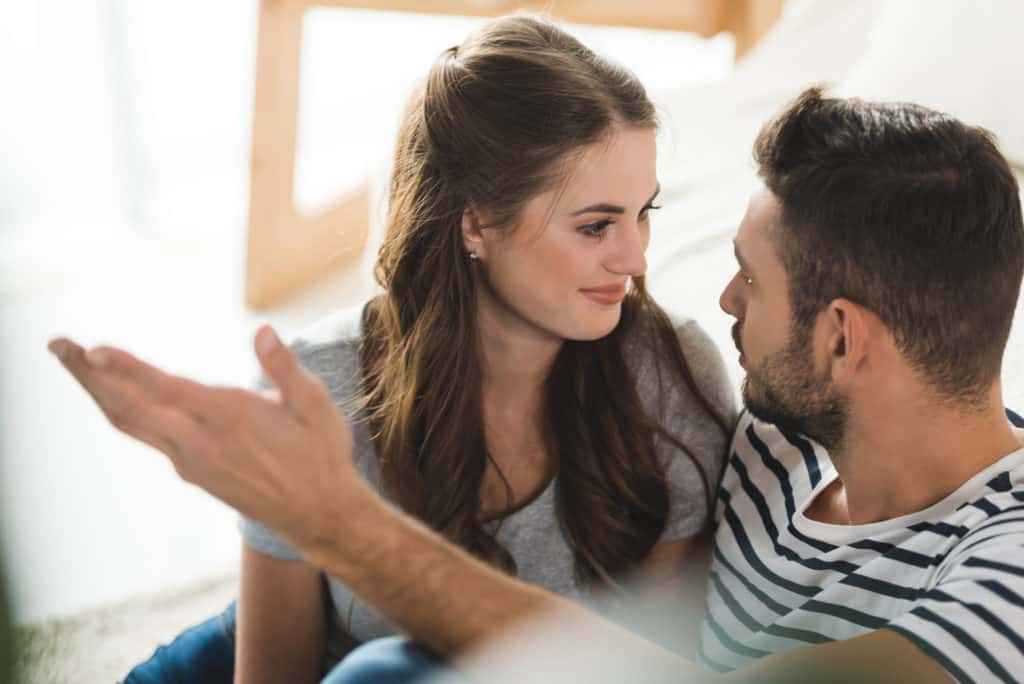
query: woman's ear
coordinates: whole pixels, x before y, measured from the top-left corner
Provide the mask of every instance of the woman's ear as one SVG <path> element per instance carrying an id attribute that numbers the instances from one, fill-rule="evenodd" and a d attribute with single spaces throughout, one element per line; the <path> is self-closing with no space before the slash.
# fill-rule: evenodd
<path id="1" fill-rule="evenodd" d="M 486 259 L 486 247 L 483 234 L 482 223 L 479 212 L 472 205 L 467 205 L 463 212 L 461 220 L 461 231 L 464 248 L 470 259 Z"/>

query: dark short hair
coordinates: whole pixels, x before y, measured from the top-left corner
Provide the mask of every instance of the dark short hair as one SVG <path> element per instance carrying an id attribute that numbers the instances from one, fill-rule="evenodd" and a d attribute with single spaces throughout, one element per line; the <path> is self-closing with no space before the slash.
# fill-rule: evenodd
<path id="1" fill-rule="evenodd" d="M 881 103 L 825 97 L 820 86 L 806 91 L 761 130 L 753 149 L 760 177 L 781 204 L 781 217 L 770 233 L 788 276 L 794 325 L 808 327 L 832 300 L 845 297 L 872 311 L 888 326 L 905 358 L 941 396 L 976 404 L 999 375 L 1024 272 L 1024 228 L 1017 182 L 989 131 L 960 122 L 954 117 L 909 103 Z"/>

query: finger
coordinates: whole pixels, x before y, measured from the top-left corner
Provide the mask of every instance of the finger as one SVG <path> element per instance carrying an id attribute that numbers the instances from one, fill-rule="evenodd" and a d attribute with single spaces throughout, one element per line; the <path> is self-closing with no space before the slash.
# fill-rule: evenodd
<path id="1" fill-rule="evenodd" d="M 158 450 L 167 456 L 178 473 L 186 480 L 191 481 L 189 474 L 198 454 L 207 453 L 211 438 L 202 425 L 176 408 L 152 404 L 143 403 L 127 416 L 115 418 L 108 416 L 114 426 L 122 432 Z"/>
<path id="2" fill-rule="evenodd" d="M 104 369 L 106 362 L 102 360 L 98 368 L 88 361 L 95 356 L 70 340 L 59 338 L 50 343 L 48 347 L 90 395 L 112 425 L 119 430 L 165 453 L 180 471 L 178 463 L 184 454 L 194 452 L 205 437 L 200 425 L 185 412 L 176 407 L 163 404 L 156 398 L 143 393 L 139 384 L 130 377 L 126 379 Z"/>
<path id="3" fill-rule="evenodd" d="M 133 405 L 125 397 L 125 393 L 108 393 L 104 397 L 102 388 L 115 378 L 134 386 L 133 403 L 147 402 L 177 409 L 199 426 L 207 428 L 234 424 L 236 402 L 229 391 L 209 387 L 185 378 L 166 373 L 124 351 L 109 347 L 97 347 L 87 351 L 67 338 L 57 338 L 49 343 L 49 348 L 96 402 L 112 422 L 121 421 L 121 415 L 131 410 Z"/>
<path id="4" fill-rule="evenodd" d="M 57 338 L 48 343 L 48 348 L 58 359 L 61 363 L 72 375 L 81 386 L 93 397 L 94 401 L 100 403 L 95 391 L 96 379 L 90 368 L 90 364 L 85 357 L 85 351 L 81 346 L 66 338 Z"/>
<path id="5" fill-rule="evenodd" d="M 110 347 L 97 347 L 84 352 L 84 359 L 89 369 L 95 372 L 103 372 L 111 374 L 136 385 L 141 393 L 156 403 L 177 408 L 199 421 L 223 408 L 220 395 L 215 389 L 183 377 L 167 373 L 125 351 Z"/>
<path id="6" fill-rule="evenodd" d="M 326 392 L 319 380 L 300 365 L 292 353 L 282 342 L 270 326 L 261 326 L 256 335 L 254 345 L 257 357 L 266 375 L 276 387 L 285 406 L 298 416 L 313 417 L 321 412 L 327 401 Z"/>

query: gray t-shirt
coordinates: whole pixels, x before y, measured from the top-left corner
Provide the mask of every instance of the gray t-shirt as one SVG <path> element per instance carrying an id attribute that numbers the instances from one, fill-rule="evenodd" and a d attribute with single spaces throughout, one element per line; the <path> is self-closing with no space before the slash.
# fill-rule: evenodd
<path id="1" fill-rule="evenodd" d="M 353 463 L 370 486 L 380 491 L 380 474 L 374 447 L 369 437 L 364 411 L 359 406 L 361 382 L 360 353 L 362 306 L 340 311 L 301 332 L 291 347 L 300 363 L 320 378 L 350 423 L 353 433 Z M 562 532 L 556 515 L 555 500 L 556 477 L 531 501 L 502 519 L 495 537 L 514 558 L 519 578 L 576 601 L 585 598 L 575 582 L 573 553 Z M 634 340 L 627 342 L 626 349 L 642 400 L 668 431 L 691 450 L 712 486 L 717 485 L 727 447 L 727 437 L 700 407 L 686 387 L 662 385 L 652 358 L 644 358 L 643 346 Z M 700 474 L 691 460 L 667 443 L 661 443 L 658 454 L 666 466 L 670 504 L 668 518 L 660 542 L 691 537 L 707 525 L 706 495 Z M 695 321 L 672 316 L 681 348 L 705 397 L 728 422 L 735 416 L 735 399 L 718 350 Z M 327 581 L 341 624 L 359 641 L 395 634 L 399 630 L 356 599 L 343 583 L 332 577 Z M 301 561 L 301 555 L 273 531 L 255 521 L 243 518 L 240 523 L 243 539 L 250 548 L 274 558 Z M 260 379 L 259 387 L 267 388 L 266 379 Z"/>

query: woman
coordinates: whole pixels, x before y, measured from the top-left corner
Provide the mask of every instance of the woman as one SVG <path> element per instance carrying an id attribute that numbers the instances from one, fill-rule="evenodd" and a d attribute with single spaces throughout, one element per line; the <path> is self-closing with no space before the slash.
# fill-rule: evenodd
<path id="1" fill-rule="evenodd" d="M 674 322 L 650 299 L 643 282 L 650 216 L 656 195 L 654 109 L 639 81 L 543 19 L 519 14 L 492 22 L 461 45 L 443 52 L 405 114 L 396 149 L 385 238 L 375 272 L 384 293 L 355 310 L 338 313 L 300 336 L 292 348 L 302 363 L 322 380 L 352 426 L 355 465 L 367 481 L 395 503 L 467 550 L 531 582 L 577 600 L 606 589 L 621 593 L 630 576 L 668 585 L 681 572 L 693 537 L 705 528 L 732 418 L 732 393 L 716 349 L 693 321 Z M 237 681 L 316 681 L 323 675 L 327 646 L 363 642 L 395 632 L 337 581 L 327 579 L 331 609 L 324 611 L 323 576 L 271 530 L 243 519 L 244 546 L 234 665 Z M 187 634 L 131 673 L 127 682 L 169 681 L 175 666 L 188 678 L 214 677 L 199 670 L 228 651 L 235 630 L 233 609 Z M 230 654 L 217 677 L 231 677 Z"/>

